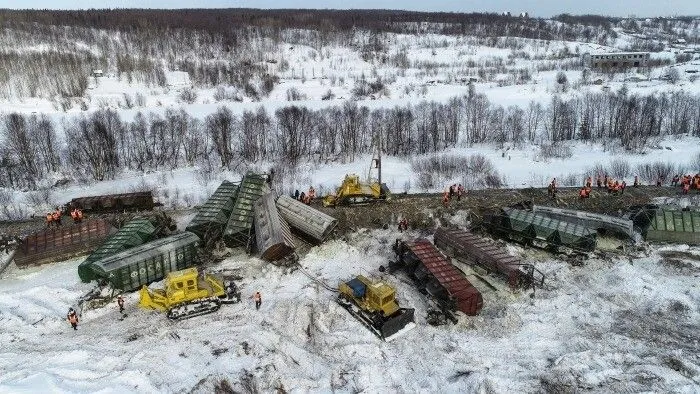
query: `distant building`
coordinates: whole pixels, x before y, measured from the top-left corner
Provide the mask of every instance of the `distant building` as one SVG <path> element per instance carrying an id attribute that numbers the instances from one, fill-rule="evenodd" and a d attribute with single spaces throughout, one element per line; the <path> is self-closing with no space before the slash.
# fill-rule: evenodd
<path id="1" fill-rule="evenodd" d="M 519 16 L 521 17 L 519 18 L 529 18 L 529 16 L 528 12 L 521 12 Z"/>
<path id="2" fill-rule="evenodd" d="M 92 71 L 93 77 L 102 77 L 103 75 L 103 71 L 100 69 L 96 69 Z"/>
<path id="3" fill-rule="evenodd" d="M 621 69 L 633 67 L 647 67 L 650 57 L 650 52 L 619 52 L 617 53 L 593 53 L 595 54 L 585 53 L 582 56 L 582 60 L 585 66 L 593 69 L 604 70 Z"/>

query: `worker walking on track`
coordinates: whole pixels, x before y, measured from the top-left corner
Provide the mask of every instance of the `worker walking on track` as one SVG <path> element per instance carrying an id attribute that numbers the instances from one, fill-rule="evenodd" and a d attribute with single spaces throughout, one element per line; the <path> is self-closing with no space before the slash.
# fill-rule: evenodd
<path id="1" fill-rule="evenodd" d="M 118 295 L 117 299 L 117 303 L 119 307 L 119 312 L 122 313 L 123 313 L 124 309 L 124 300 L 122 296 L 123 295 Z"/>
<path id="2" fill-rule="evenodd" d="M 253 300 L 254 298 L 256 310 L 259 310 L 260 307 L 262 302 L 261 299 L 261 295 L 259 291 L 252 296 Z"/>
<path id="3" fill-rule="evenodd" d="M 69 311 L 67 315 L 67 319 L 68 321 L 71 325 L 74 330 L 77 330 L 78 321 L 78 317 L 77 314 L 73 308 L 69 308 Z"/>

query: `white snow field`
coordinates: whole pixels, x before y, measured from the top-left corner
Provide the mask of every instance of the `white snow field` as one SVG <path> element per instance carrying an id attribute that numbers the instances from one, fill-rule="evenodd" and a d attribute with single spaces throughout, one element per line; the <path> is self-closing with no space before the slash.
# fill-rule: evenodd
<path id="1" fill-rule="evenodd" d="M 401 306 L 416 308 L 416 327 L 390 343 L 380 341 L 336 303 L 333 294 L 297 270 L 283 269 L 239 254 L 210 269 L 239 273 L 244 300 L 239 304 L 223 306 L 218 312 L 178 322 L 168 321 L 163 314 L 138 308 L 138 293 L 127 294 L 126 318 L 121 320 L 116 304 L 83 311 L 77 332 L 64 319 L 67 309 L 92 286 L 80 283 L 76 272 L 79 259 L 27 270 L 10 269 L 0 280 L 0 392 L 101 392 L 105 393 L 212 392 L 223 378 L 238 392 L 250 391 L 412 393 L 584 391 L 601 392 L 668 392 L 697 393 L 700 388 L 700 288 L 700 249 L 683 246 L 666 246 L 639 258 L 592 259 L 576 268 L 547 254 L 510 247 L 547 274 L 546 287 L 533 293 L 487 292 L 480 317 L 461 316 L 458 324 L 433 327 L 425 322 L 427 302 L 405 276 L 383 275 L 398 288 L 397 295 Z M 390 246 L 400 234 L 390 230 L 360 230 L 345 241 L 335 240 L 314 248 L 300 261 L 304 269 L 332 286 L 359 273 L 379 278 L 378 267 L 393 257 Z M 257 312 L 250 297 L 257 290 L 263 294 L 262 308 Z"/>

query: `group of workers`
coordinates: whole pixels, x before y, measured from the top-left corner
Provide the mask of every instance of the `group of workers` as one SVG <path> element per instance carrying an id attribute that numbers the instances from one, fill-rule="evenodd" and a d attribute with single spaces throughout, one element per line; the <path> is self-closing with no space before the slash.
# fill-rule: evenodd
<path id="1" fill-rule="evenodd" d="M 62 221 L 63 211 L 57 206 L 54 211 L 46 213 L 46 224 L 49 228 L 53 226 L 57 227 L 62 225 Z M 70 211 L 70 213 L 74 223 L 81 223 L 83 218 L 83 214 L 82 210 L 78 208 L 75 208 Z"/>
<path id="2" fill-rule="evenodd" d="M 316 192 L 312 185 L 311 187 L 310 185 L 308 192 L 307 193 L 303 192 L 300 193 L 298 189 L 296 191 L 295 189 L 294 198 L 297 200 L 307 205 L 309 205 L 313 202 L 316 197 Z"/>
<path id="3" fill-rule="evenodd" d="M 443 203 L 446 207 L 452 198 L 456 196 L 458 201 L 460 201 L 462 196 L 466 193 L 465 188 L 460 184 L 453 184 L 446 189 L 443 194 Z"/>
<path id="4" fill-rule="evenodd" d="M 700 173 L 693 176 L 689 175 L 675 175 L 672 179 L 672 186 L 680 186 L 682 190 L 682 194 L 688 194 L 691 189 L 696 189 L 700 194 Z"/>

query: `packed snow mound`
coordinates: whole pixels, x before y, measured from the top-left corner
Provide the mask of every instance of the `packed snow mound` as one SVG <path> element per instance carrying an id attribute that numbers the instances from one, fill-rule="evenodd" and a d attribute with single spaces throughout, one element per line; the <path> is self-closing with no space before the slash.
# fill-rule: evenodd
<path id="1" fill-rule="evenodd" d="M 546 287 L 533 294 L 489 293 L 480 317 L 461 316 L 458 324 L 436 327 L 425 324 L 427 302 L 406 277 L 379 273 L 379 265 L 388 265 L 392 241 L 403 235 L 389 230 L 362 230 L 343 240 L 331 241 L 313 248 L 299 263 L 305 271 L 331 287 L 357 274 L 382 277 L 396 286 L 399 304 L 416 309 L 416 327 L 390 343 L 380 341 L 334 301 L 337 295 L 306 276 L 302 270 L 276 267 L 242 254 L 232 256 L 211 270 L 234 271 L 242 276 L 243 303 L 223 306 L 218 312 L 178 322 L 171 322 L 158 312 L 138 309 L 138 293 L 126 294 L 126 318 L 120 316 L 116 303 L 83 311 L 77 332 L 64 320 L 68 308 L 91 287 L 80 282 L 76 273 L 80 259 L 29 270 L 10 270 L 0 281 L 0 358 L 0 392 L 210 392 L 223 385 L 242 392 L 252 387 L 265 393 L 278 389 L 289 391 L 446 392 L 531 392 L 544 390 L 661 391 L 694 391 L 698 386 L 700 346 L 695 338 L 700 329 L 699 247 L 667 246 L 645 258 L 590 260 L 580 267 L 520 248 L 515 249 L 547 274 Z M 250 297 L 256 290 L 262 293 L 262 308 L 257 312 Z"/>

